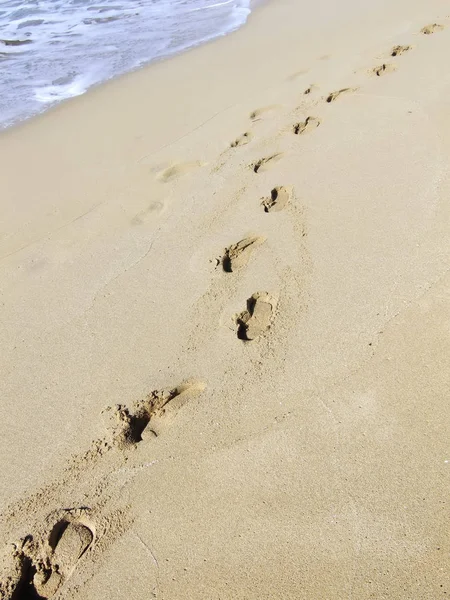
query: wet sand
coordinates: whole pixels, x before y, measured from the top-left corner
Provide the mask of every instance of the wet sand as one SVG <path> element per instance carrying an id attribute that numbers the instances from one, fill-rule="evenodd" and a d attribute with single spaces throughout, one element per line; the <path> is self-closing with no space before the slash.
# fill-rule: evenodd
<path id="1" fill-rule="evenodd" d="M 291 0 L 260 5 L 243 30 L 105 85 L 0 135 L 1 394 L 3 405 L 0 445 L 0 538 L 4 551 L 0 566 L 0 598 L 121 599 L 394 599 L 435 600 L 450 595 L 448 513 L 450 341 L 449 333 L 450 139 L 448 56 L 450 45 L 450 17 L 444 1 L 379 3 L 369 7 L 352 0 L 303 7 Z"/>

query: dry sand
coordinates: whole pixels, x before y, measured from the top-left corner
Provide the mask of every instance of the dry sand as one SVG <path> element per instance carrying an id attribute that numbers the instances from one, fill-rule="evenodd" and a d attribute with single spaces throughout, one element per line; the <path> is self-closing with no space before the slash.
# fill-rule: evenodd
<path id="1" fill-rule="evenodd" d="M 1 268 L 1 332 L 0 540 L 3 546 L 0 597 L 99 600 L 373 599 L 436 600 L 450 597 L 449 567 L 450 211 L 450 20 L 448 2 L 434 0 L 328 1 L 305 6 L 294 0 L 275 0 L 256 9 L 247 26 L 232 35 L 103 86 L 0 136 Z"/>

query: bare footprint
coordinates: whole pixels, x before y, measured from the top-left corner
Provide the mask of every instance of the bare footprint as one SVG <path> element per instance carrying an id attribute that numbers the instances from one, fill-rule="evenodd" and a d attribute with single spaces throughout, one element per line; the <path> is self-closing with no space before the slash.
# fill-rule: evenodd
<path id="1" fill-rule="evenodd" d="M 263 116 L 278 109 L 280 105 L 267 105 L 269 106 L 262 107 L 251 112 L 250 117 L 251 120 L 254 121 L 260 120 Z"/>
<path id="2" fill-rule="evenodd" d="M 303 95 L 309 95 L 314 92 L 314 91 L 318 89 L 319 85 L 318 87 L 316 84 L 311 84 L 304 90 Z"/>
<path id="3" fill-rule="evenodd" d="M 237 316 L 236 321 L 238 327 L 237 334 L 238 338 L 244 341 L 250 341 L 255 339 L 265 333 L 269 328 L 271 324 L 276 306 L 276 301 L 271 295 L 266 292 L 255 292 L 247 301 L 247 309 Z"/>
<path id="4" fill-rule="evenodd" d="M 394 65 L 383 63 L 383 64 L 374 68 L 370 70 L 370 74 L 371 73 L 379 77 L 389 73 L 395 72 L 396 68 Z"/>
<path id="5" fill-rule="evenodd" d="M 246 266 L 253 250 L 265 241 L 265 237 L 249 237 L 239 241 L 239 242 L 226 248 L 223 256 L 221 260 L 222 267 L 225 272 L 232 272 Z"/>
<path id="6" fill-rule="evenodd" d="M 301 135 L 318 127 L 322 123 L 317 117 L 308 116 L 305 121 L 294 124 L 293 129 L 294 134 Z"/>
<path id="7" fill-rule="evenodd" d="M 249 166 L 255 173 L 259 173 L 266 170 L 276 162 L 281 159 L 284 153 L 277 153 L 267 157 L 265 157 L 255 162 L 250 164 Z"/>
<path id="8" fill-rule="evenodd" d="M 165 169 L 159 174 L 158 178 L 164 182 L 168 182 L 173 180 L 183 175 L 196 168 L 202 167 L 206 164 L 199 161 L 189 162 L 176 164 L 169 167 Z"/>
<path id="9" fill-rule="evenodd" d="M 304 75 L 308 73 L 309 69 L 304 69 L 294 73 L 287 77 L 287 81 L 292 81 L 298 78 L 299 77 Z"/>
<path id="10" fill-rule="evenodd" d="M 339 97 L 344 94 L 351 93 L 357 91 L 357 88 L 344 88 L 337 91 L 330 93 L 326 99 L 326 102 L 329 103 L 333 102 Z"/>
<path id="11" fill-rule="evenodd" d="M 52 566 L 53 564 L 52 572 L 49 578 L 41 577 L 39 584 L 35 584 L 38 593 L 43 597 L 43 591 L 56 591 L 72 574 L 78 562 L 94 541 L 94 533 L 91 528 L 84 524 L 76 521 L 72 522 L 63 519 L 55 524 L 50 535 L 49 544 L 53 551 L 51 558 Z"/>
<path id="12" fill-rule="evenodd" d="M 230 147 L 233 148 L 240 146 L 242 146 L 248 144 L 251 140 L 253 136 L 254 135 L 250 132 L 245 132 L 230 144 Z"/>
<path id="13" fill-rule="evenodd" d="M 397 45 L 392 48 L 390 55 L 393 57 L 396 57 L 401 55 L 411 50 L 413 46 L 407 45 Z"/>
<path id="14" fill-rule="evenodd" d="M 54 524 L 46 539 L 34 538 L 30 535 L 24 538 L 19 544 L 15 544 L 11 553 L 9 575 L 3 578 L 0 587 L 0 596 L 1 600 L 32 599 L 48 599 L 53 597 L 72 574 L 82 556 L 88 551 L 95 539 L 95 531 L 88 524 L 73 517 L 73 513 L 83 513 L 83 509 L 65 511 L 66 517 L 59 520 Z"/>
<path id="15" fill-rule="evenodd" d="M 421 29 L 421 33 L 425 35 L 430 35 L 443 30 L 444 26 L 441 24 L 433 23 L 435 24 L 430 24 L 426 26 Z"/>
<path id="16" fill-rule="evenodd" d="M 112 445 L 122 450 L 133 448 L 143 440 L 144 432 L 149 432 L 152 437 L 157 437 L 164 428 L 188 399 L 197 395 L 206 388 L 202 381 L 190 380 L 170 390 L 160 391 L 156 390 L 151 392 L 144 400 L 135 403 L 133 410 L 123 405 L 118 405 L 105 409 L 103 413 L 107 421 L 107 426 L 111 433 Z"/>
<path id="17" fill-rule="evenodd" d="M 283 210 L 290 201 L 292 197 L 293 193 L 293 188 L 290 186 L 278 186 L 272 189 L 270 197 L 263 199 L 262 204 L 265 212 L 275 212 Z"/>

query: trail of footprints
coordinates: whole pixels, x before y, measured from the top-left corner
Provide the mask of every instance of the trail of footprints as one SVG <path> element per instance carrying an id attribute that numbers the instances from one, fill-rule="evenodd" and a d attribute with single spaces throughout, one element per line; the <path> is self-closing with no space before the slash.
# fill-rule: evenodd
<path id="1" fill-rule="evenodd" d="M 275 313 L 276 301 L 268 292 L 256 292 L 247 301 L 247 309 L 236 316 L 237 332 L 237 337 L 244 341 L 251 341 L 261 336 L 269 329 Z M 230 273 L 247 264 L 251 253 L 261 242 L 259 238 L 253 237 L 244 239 L 226 249 L 221 262 L 225 272 Z M 269 196 L 262 199 L 261 205 L 266 213 L 278 212 L 286 208 L 293 196 L 293 188 L 289 186 L 275 186 Z M 308 116 L 305 120 L 293 124 L 292 131 L 295 135 L 300 136 L 313 131 L 321 125 L 321 119 L 315 116 Z M 263 157 L 249 165 L 250 169 L 256 174 L 266 171 L 283 157 L 283 153 L 280 152 Z M 343 96 L 356 92 L 358 88 L 352 87 L 345 87 L 329 93 L 323 100 L 329 104 L 335 102 Z M 388 63 L 383 63 L 370 69 L 369 73 L 378 77 L 391 73 L 396 70 L 396 66 Z M 401 56 L 413 48 L 409 45 L 395 45 L 389 53 L 390 57 L 395 58 Z M 272 106 L 253 111 L 250 116 L 251 121 L 260 120 L 265 115 L 277 107 Z M 422 34 L 429 35 L 443 29 L 443 25 L 433 24 L 425 27 L 421 30 Z M 236 140 L 231 146 L 236 147 L 251 141 L 252 137 L 248 132 Z M 318 87 L 312 84 L 302 93 L 308 95 Z"/>
<path id="2" fill-rule="evenodd" d="M 12 549 L 4 556 L 0 566 L 0 600 L 24 600 L 49 599 L 58 594 L 69 580 L 79 562 L 93 550 L 97 537 L 95 524 L 90 521 L 90 509 L 81 507 L 59 510 L 52 514 L 43 525 L 40 531 L 27 535 L 12 545 Z M 115 449 L 124 452 L 131 450 L 144 440 L 156 438 L 163 433 L 186 402 L 200 394 L 206 388 L 202 380 L 189 380 L 174 388 L 162 391 L 154 390 L 145 398 L 136 402 L 132 407 L 121 405 L 106 408 L 103 412 L 106 428 L 105 438 L 93 441 L 90 451 L 76 458 L 83 464 L 94 456 L 101 457 L 107 452 Z"/>
<path id="3" fill-rule="evenodd" d="M 62 512 L 43 534 L 27 536 L 14 545 L 9 555 L 4 572 L 0 573 L 0 600 L 49 599 L 56 595 L 70 578 L 79 561 L 89 554 L 96 541 L 95 525 L 88 521 L 85 508 L 76 508 Z M 107 433 L 105 439 L 93 441 L 93 451 L 100 455 L 115 448 L 123 452 L 135 447 L 143 440 L 158 437 L 175 417 L 180 408 L 191 398 L 201 393 L 205 387 L 203 381 L 191 380 L 167 391 L 154 391 L 131 407 L 120 405 L 103 410 Z M 237 339 L 249 343 L 264 335 L 271 326 L 276 315 L 277 299 L 266 291 L 257 291 L 248 298 L 245 309 L 235 317 Z M 249 236 L 227 247 L 218 262 L 226 274 L 236 273 L 247 265 L 251 256 L 266 240 L 261 236 Z M 266 213 L 274 213 L 284 210 L 293 199 L 294 189 L 289 186 L 275 186 L 269 195 L 261 200 L 261 209 Z M 159 174 L 161 181 L 168 182 L 195 168 L 204 166 L 200 161 L 172 165 Z M 277 152 L 249 164 L 250 171 L 256 174 L 266 171 L 283 157 L 283 152 Z M 298 136 L 311 132 L 321 126 L 321 119 L 309 115 L 305 120 L 292 125 L 292 132 Z M 263 119 L 279 108 L 274 104 L 251 112 L 250 119 L 253 123 Z M 369 73 L 378 77 L 394 72 L 397 66 L 387 63 L 383 63 L 370 69 Z M 356 88 L 346 87 L 330 93 L 323 100 L 327 103 L 334 102 L 343 96 L 355 92 Z M 253 132 L 247 131 L 231 142 L 230 147 L 236 149 L 253 141 Z M 409 45 L 395 45 L 388 54 L 392 58 L 396 58 L 410 51 L 413 47 Z M 444 30 L 444 25 L 433 23 L 421 28 L 421 34 L 428 36 Z M 309 95 L 317 86 L 311 85 L 302 94 Z"/>
<path id="4" fill-rule="evenodd" d="M 159 173 L 158 178 L 164 182 L 170 182 L 196 168 L 206 166 L 200 161 L 178 163 L 170 166 Z M 322 123 L 318 117 L 308 116 L 304 121 L 293 124 L 292 129 L 296 135 L 302 135 L 318 127 Z M 256 173 L 263 172 L 269 168 L 282 157 L 282 153 L 276 153 L 253 162 L 248 166 Z M 250 113 L 250 122 L 255 123 L 265 119 L 281 108 L 280 105 L 268 105 L 257 109 Z M 384 62 L 368 70 L 369 75 L 380 77 L 397 71 L 396 65 L 388 62 Z M 251 143 L 254 138 L 254 133 L 250 130 L 243 133 L 230 142 L 230 148 L 234 149 Z M 346 87 L 329 93 L 324 99 L 326 103 L 332 103 L 342 96 L 356 92 L 358 88 Z M 389 57 L 396 58 L 412 50 L 413 45 L 396 45 L 389 51 Z M 420 30 L 420 34 L 428 36 L 444 30 L 444 25 L 437 23 L 431 23 Z M 303 95 L 308 95 L 317 89 L 318 85 L 312 84 L 303 91 Z"/>

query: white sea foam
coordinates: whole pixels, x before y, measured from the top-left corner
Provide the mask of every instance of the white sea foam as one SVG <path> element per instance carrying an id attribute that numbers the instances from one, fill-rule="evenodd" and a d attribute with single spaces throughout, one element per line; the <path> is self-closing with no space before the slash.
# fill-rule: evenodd
<path id="1" fill-rule="evenodd" d="M 2 0 L 0 7 L 0 128 L 31 116 L 64 99 L 82 94 L 91 86 L 136 68 L 148 62 L 166 57 L 234 30 L 245 22 L 250 12 L 248 0 Z"/>
<path id="2" fill-rule="evenodd" d="M 85 77 L 79 77 L 67 83 L 62 83 L 56 86 L 55 84 L 41 87 L 34 90 L 34 96 L 37 101 L 44 103 L 53 103 L 61 100 L 80 95 L 86 92 L 89 87 L 89 78 Z M 91 84 L 96 81 L 91 79 Z"/>

